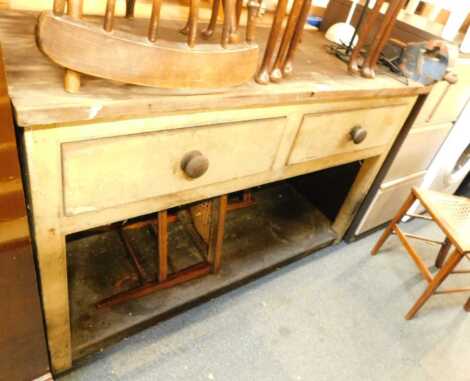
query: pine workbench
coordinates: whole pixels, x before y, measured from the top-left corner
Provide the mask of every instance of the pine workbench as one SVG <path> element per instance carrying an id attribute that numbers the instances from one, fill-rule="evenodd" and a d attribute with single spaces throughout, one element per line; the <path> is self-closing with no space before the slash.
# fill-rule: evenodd
<path id="1" fill-rule="evenodd" d="M 66 249 L 66 236 L 95 227 L 184 204 L 317 171 L 346 163 L 360 161 L 361 168 L 336 218 L 330 225 L 336 240 L 340 240 L 410 114 L 416 111 L 419 97 L 430 90 L 416 83 L 406 85 L 389 75 L 379 74 L 374 81 L 348 75 L 345 64 L 326 52 L 326 42 L 319 32 L 307 31 L 295 61 L 295 75 L 282 83 L 263 86 L 251 82 L 237 88 L 222 90 L 214 94 L 188 94 L 127 85 L 85 77 L 79 94 L 67 94 L 63 89 L 63 70 L 46 59 L 36 47 L 34 32 L 37 13 L 3 12 L 0 16 L 0 33 L 10 94 L 24 150 L 34 238 L 39 266 L 48 340 L 53 369 L 57 372 L 71 368 L 73 350 L 71 332 Z M 209 171 L 198 179 L 190 180 L 181 173 L 179 163 L 184 154 L 196 148 L 209 159 Z M 356 143 L 351 139 L 351 130 L 358 126 L 368 132 L 364 142 Z M 268 32 L 259 31 L 258 37 L 261 41 Z"/>

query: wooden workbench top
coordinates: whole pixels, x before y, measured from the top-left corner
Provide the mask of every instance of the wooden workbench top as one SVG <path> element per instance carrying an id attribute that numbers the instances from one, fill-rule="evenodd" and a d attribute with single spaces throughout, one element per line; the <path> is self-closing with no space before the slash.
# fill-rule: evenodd
<path id="1" fill-rule="evenodd" d="M 16 115 L 17 124 L 22 127 L 27 127 L 89 121 L 99 119 L 116 119 L 146 116 L 185 111 L 194 111 L 300 103 L 323 99 L 332 99 L 337 100 L 346 98 L 413 95 L 430 91 L 417 83 L 407 85 L 390 75 L 380 74 L 373 80 L 350 76 L 346 69 L 346 64 L 326 52 L 327 42 L 319 32 L 307 31 L 294 62 L 295 68 L 295 75 L 279 84 L 259 85 L 252 81 L 241 86 L 216 93 L 193 95 L 187 93 L 122 84 L 90 77 L 83 77 L 80 94 L 68 94 L 63 89 L 63 69 L 50 62 L 37 48 L 34 33 L 38 13 L 9 11 L 0 13 L 0 36 L 6 68 L 9 91 Z M 264 41 L 268 31 L 263 28 L 258 28 L 258 40 Z M 142 19 L 133 21 L 143 28 L 147 25 L 147 20 Z M 177 30 L 176 22 L 171 22 L 171 30 Z"/>

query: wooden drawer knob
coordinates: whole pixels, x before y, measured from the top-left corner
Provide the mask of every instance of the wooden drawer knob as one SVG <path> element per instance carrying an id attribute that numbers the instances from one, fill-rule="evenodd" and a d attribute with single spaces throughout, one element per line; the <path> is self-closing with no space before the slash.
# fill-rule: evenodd
<path id="1" fill-rule="evenodd" d="M 367 136 L 367 130 L 360 126 L 354 126 L 350 132 L 351 137 L 353 141 L 355 144 L 359 144 L 365 140 Z"/>
<path id="2" fill-rule="evenodd" d="M 191 178 L 197 178 L 203 175 L 208 170 L 209 166 L 209 160 L 199 151 L 191 151 L 184 155 L 181 161 L 181 168 L 186 175 Z"/>

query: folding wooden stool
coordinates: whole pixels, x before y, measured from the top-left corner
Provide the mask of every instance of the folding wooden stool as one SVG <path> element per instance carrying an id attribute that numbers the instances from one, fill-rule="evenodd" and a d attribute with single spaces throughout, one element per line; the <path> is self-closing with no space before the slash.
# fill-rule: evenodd
<path id="1" fill-rule="evenodd" d="M 429 190 L 420 189 L 413 187 L 411 193 L 397 214 L 390 223 L 374 247 L 371 254 L 375 256 L 390 234 L 396 234 L 409 254 L 416 264 L 423 277 L 428 283 L 427 288 L 406 316 L 407 321 L 412 319 L 428 299 L 434 294 L 443 294 L 470 291 L 470 287 L 466 288 L 455 288 L 436 291 L 449 274 L 455 274 L 470 273 L 470 270 L 454 270 L 464 257 L 470 260 L 470 200 L 464 197 L 460 197 Z M 442 242 L 423 237 L 405 233 L 397 226 L 404 215 L 430 220 L 434 221 L 445 234 L 446 239 Z M 440 269 L 434 277 L 422 259 L 406 239 L 411 238 L 439 244 L 441 248 L 435 265 Z M 419 201 L 426 210 L 430 216 L 411 214 L 407 212 L 415 200 Z M 465 311 L 470 311 L 470 298 L 465 305 Z M 447 259 L 447 254 L 452 246 L 454 248 L 451 254 Z"/>

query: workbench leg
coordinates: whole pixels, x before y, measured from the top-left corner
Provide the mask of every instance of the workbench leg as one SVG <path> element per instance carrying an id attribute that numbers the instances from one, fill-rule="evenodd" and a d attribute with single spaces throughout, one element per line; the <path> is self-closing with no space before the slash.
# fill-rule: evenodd
<path id="1" fill-rule="evenodd" d="M 224 237 L 225 225 L 225 220 L 228 198 L 227 200 L 227 195 L 223 195 L 212 200 L 212 208 L 211 212 L 212 216 L 210 220 L 210 230 L 208 250 L 208 257 L 211 264 L 213 273 L 218 273 L 221 267 L 222 253 L 222 249 Z"/>
<path id="2" fill-rule="evenodd" d="M 359 208 L 362 202 L 366 196 L 373 182 L 385 159 L 386 154 L 382 154 L 365 160 L 364 161 L 348 194 L 332 226 L 337 235 L 337 241 L 340 241 L 348 228 Z"/>
<path id="3" fill-rule="evenodd" d="M 52 367 L 54 372 L 65 370 L 71 367 L 72 362 L 71 351 L 71 336 L 69 314 L 69 307 L 67 273 L 65 238 L 58 232 L 52 228 L 47 231 L 35 235 L 37 255 L 40 273 L 42 301 L 46 323 L 48 343 L 51 359 Z"/>
<path id="4" fill-rule="evenodd" d="M 72 359 L 68 291 L 65 235 L 62 231 L 61 219 L 63 215 L 62 179 L 61 170 L 61 148 L 54 129 L 24 130 L 24 141 L 29 187 L 30 206 L 32 214 L 32 234 L 34 241 L 39 268 L 41 291 L 52 368 L 54 372 L 62 371 L 71 367 Z"/>

